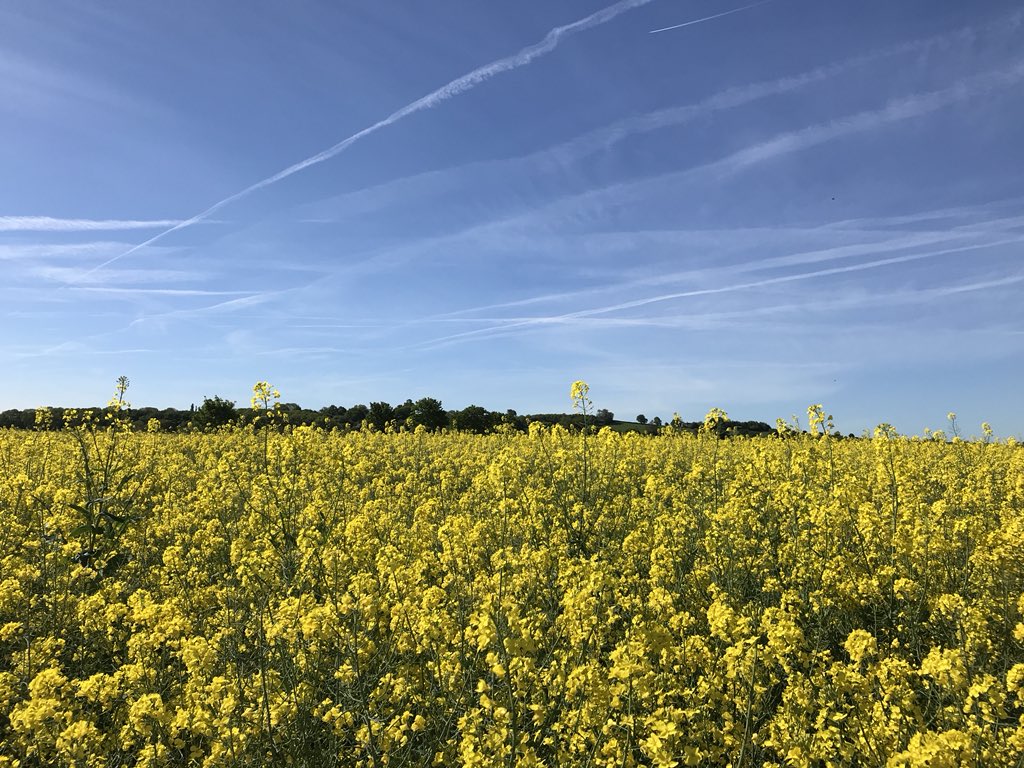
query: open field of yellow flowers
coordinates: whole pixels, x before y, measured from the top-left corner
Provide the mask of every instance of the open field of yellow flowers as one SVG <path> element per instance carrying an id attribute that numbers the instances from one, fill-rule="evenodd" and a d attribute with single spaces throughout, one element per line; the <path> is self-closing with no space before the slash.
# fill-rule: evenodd
<path id="1" fill-rule="evenodd" d="M 721 441 L 712 434 L 578 434 L 555 428 L 485 435 L 233 428 L 205 434 L 130 433 L 108 420 L 60 432 L 0 432 L 0 766 L 683 766 L 1013 766 L 1024 762 L 1024 453 L 1013 441 L 905 438 L 881 428 L 871 440 L 828 436 L 820 410 L 812 410 L 812 433 Z"/>

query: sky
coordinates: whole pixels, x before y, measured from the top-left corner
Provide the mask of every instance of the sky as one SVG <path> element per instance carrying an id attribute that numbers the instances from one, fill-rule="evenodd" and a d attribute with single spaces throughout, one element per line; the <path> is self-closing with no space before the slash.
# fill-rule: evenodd
<path id="1" fill-rule="evenodd" d="M 375 2 L 55 2 L 0 4 L 0 369 L 6 373 L 0 408 L 105 404 L 123 373 L 134 405 L 185 407 L 216 395 L 247 405 L 254 381 L 271 381 L 288 401 L 311 407 L 437 397 L 451 410 L 472 404 L 524 413 L 570 411 L 570 382 L 587 380 L 595 406 L 628 420 L 639 414 L 698 421 L 711 407 L 771 424 L 821 402 L 844 434 L 890 422 L 906 434 L 943 427 L 951 410 L 967 434 L 989 421 L 999 436 L 1024 434 L 1024 179 L 1024 12 L 1014 0 L 768 0 L 622 0 Z"/>

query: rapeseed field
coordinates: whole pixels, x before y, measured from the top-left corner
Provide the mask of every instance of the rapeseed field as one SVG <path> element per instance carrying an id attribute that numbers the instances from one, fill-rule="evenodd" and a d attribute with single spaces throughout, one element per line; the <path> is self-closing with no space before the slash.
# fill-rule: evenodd
<path id="1" fill-rule="evenodd" d="M 900 436 L 884 426 L 865 439 L 839 439 L 820 408 L 812 408 L 808 433 L 780 427 L 777 438 L 717 439 L 714 411 L 700 434 L 579 433 L 556 427 L 483 435 L 413 431 L 332 431 L 282 424 L 272 390 L 263 388 L 257 424 L 203 433 L 129 432 L 113 410 L 66 431 L 0 431 L 0 766 L 868 766 L 1014 766 L 1024 759 L 1024 451 L 1011 440 Z M 586 409 L 586 390 L 573 387 L 574 398 Z"/>

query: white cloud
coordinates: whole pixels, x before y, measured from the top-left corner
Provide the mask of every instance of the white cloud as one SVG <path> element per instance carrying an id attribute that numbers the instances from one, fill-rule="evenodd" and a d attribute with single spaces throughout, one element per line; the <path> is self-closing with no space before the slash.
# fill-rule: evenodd
<path id="1" fill-rule="evenodd" d="M 179 224 L 180 220 L 165 219 L 157 220 L 107 220 L 58 218 L 46 216 L 0 216 L 0 231 L 34 231 L 57 232 L 129 230 L 163 228 Z"/>
<path id="2" fill-rule="evenodd" d="M 515 54 L 493 61 L 455 79 L 426 95 L 402 107 L 383 119 L 351 135 L 327 149 L 290 166 L 215 203 L 203 211 L 185 220 L 176 223 L 164 231 L 93 268 L 90 272 L 98 271 L 176 231 L 208 219 L 216 211 L 253 193 L 270 186 L 303 170 L 331 159 L 362 139 L 415 113 L 429 109 L 472 89 L 502 73 L 523 67 L 556 49 L 562 39 L 610 21 L 625 12 L 647 4 L 653 0 L 620 0 L 615 3 L 574 22 L 554 28 L 539 42 L 523 48 Z"/>

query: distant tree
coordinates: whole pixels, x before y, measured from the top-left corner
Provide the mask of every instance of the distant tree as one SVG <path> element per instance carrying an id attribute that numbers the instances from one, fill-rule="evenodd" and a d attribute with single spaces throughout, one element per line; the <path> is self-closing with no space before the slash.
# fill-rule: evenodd
<path id="1" fill-rule="evenodd" d="M 294 426 L 305 425 L 310 426 L 314 425 L 323 426 L 324 421 L 318 412 L 304 408 L 300 408 L 297 410 L 289 411 L 285 411 L 285 415 L 289 424 Z"/>
<path id="2" fill-rule="evenodd" d="M 0 413 L 0 428 L 5 427 L 11 427 L 19 429 L 31 429 L 35 423 L 35 414 L 34 410 L 26 409 L 11 409 Z"/>
<path id="3" fill-rule="evenodd" d="M 370 410 L 365 404 L 356 404 L 344 410 L 343 414 L 339 417 L 344 424 L 352 428 L 357 429 L 361 426 L 363 421 L 368 417 Z"/>
<path id="4" fill-rule="evenodd" d="M 182 429 L 187 423 L 189 419 L 195 413 L 173 408 L 166 408 L 158 411 L 157 417 L 160 422 L 163 429 L 171 431 Z"/>
<path id="5" fill-rule="evenodd" d="M 528 425 L 528 421 L 527 417 L 518 415 L 517 411 L 514 409 L 508 409 L 501 418 L 501 423 L 512 427 L 521 431 L 526 431 Z"/>
<path id="6" fill-rule="evenodd" d="M 227 400 L 217 396 L 210 398 L 204 398 L 202 405 L 194 412 L 193 422 L 198 428 L 213 428 L 229 424 L 236 419 L 238 415 L 233 401 Z"/>
<path id="7" fill-rule="evenodd" d="M 636 422 L 642 425 L 646 425 L 648 422 L 647 416 L 640 414 L 635 417 Z"/>
<path id="8" fill-rule="evenodd" d="M 317 413 L 317 423 L 328 429 L 335 427 L 345 427 L 345 422 L 344 415 L 347 409 L 334 405 L 329 405 L 320 409 Z"/>
<path id="9" fill-rule="evenodd" d="M 398 426 L 402 426 L 411 425 L 410 418 L 411 418 L 415 407 L 415 403 L 411 399 L 407 399 L 405 402 L 395 407 L 394 412 L 393 419 Z"/>
<path id="10" fill-rule="evenodd" d="M 450 421 L 452 427 L 459 430 L 480 433 L 484 433 L 492 429 L 497 420 L 497 415 L 490 412 L 481 406 L 471 405 L 459 411 L 452 412 Z"/>
<path id="11" fill-rule="evenodd" d="M 661 416 L 655 416 L 651 421 L 652 425 L 656 427 L 658 427 L 662 426 L 662 421 L 660 417 Z"/>
<path id="12" fill-rule="evenodd" d="M 614 415 L 610 410 L 603 408 L 596 410 L 594 418 L 596 424 L 602 426 L 610 425 L 614 419 Z"/>
<path id="13" fill-rule="evenodd" d="M 410 426 L 423 426 L 430 430 L 436 430 L 444 428 L 448 423 L 448 416 L 442 405 L 441 401 L 434 398 L 425 397 L 418 400 L 413 404 L 412 411 L 408 419 Z"/>
<path id="14" fill-rule="evenodd" d="M 388 402 L 371 402 L 366 419 L 372 426 L 379 430 L 384 430 L 388 423 L 394 419 L 394 409 Z"/>
<path id="15" fill-rule="evenodd" d="M 133 429 L 143 431 L 147 428 L 148 422 L 152 419 L 159 421 L 159 410 L 154 407 L 144 407 L 131 410 L 131 420 Z"/>

